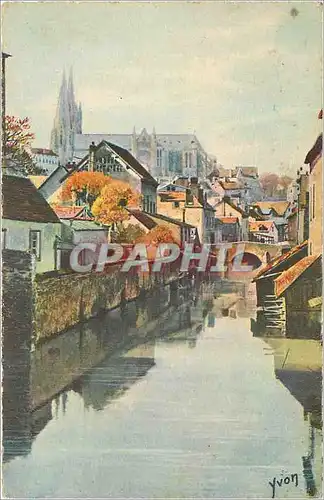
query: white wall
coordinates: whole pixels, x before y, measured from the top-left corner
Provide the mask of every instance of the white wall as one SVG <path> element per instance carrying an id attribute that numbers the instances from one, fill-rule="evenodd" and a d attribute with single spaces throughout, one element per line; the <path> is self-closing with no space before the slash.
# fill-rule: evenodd
<path id="1" fill-rule="evenodd" d="M 50 174 L 57 168 L 58 164 L 58 157 L 56 156 L 41 154 L 35 154 L 34 156 L 36 164 L 39 167 L 46 171 L 47 174 Z"/>
<path id="2" fill-rule="evenodd" d="M 41 273 L 54 270 L 55 266 L 54 243 L 56 235 L 60 236 L 61 232 L 61 223 L 40 223 L 34 222 L 3 219 L 2 222 L 2 228 L 6 230 L 6 248 L 9 249 L 25 251 L 29 251 L 30 239 L 30 230 L 36 230 L 41 231 L 41 259 L 39 260 L 35 259 L 36 265 L 36 273 Z"/>

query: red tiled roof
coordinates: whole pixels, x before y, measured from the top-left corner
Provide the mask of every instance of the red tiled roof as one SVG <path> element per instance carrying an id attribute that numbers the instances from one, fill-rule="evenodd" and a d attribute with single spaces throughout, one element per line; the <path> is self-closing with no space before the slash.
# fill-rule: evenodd
<path id="1" fill-rule="evenodd" d="M 163 192 L 158 192 L 157 195 L 159 196 L 161 201 L 168 202 L 173 202 L 177 201 L 185 203 L 186 201 L 186 193 L 184 192 L 179 192 L 161 191 Z M 191 196 L 193 200 L 193 205 L 191 206 L 198 207 L 202 207 L 202 206 L 194 195 L 191 195 Z M 209 208 L 212 209 L 211 205 Z"/>
<path id="2" fill-rule="evenodd" d="M 278 297 L 293 283 L 322 256 L 320 255 L 312 255 L 304 258 L 299 261 L 287 270 L 282 272 L 280 276 L 274 280 L 275 286 L 275 295 Z"/>
<path id="3" fill-rule="evenodd" d="M 186 196 L 185 192 L 165 191 L 161 191 L 157 193 L 160 197 L 162 200 L 162 198 L 166 201 L 181 201 L 185 202 Z"/>
<path id="4" fill-rule="evenodd" d="M 79 215 L 81 214 L 85 207 L 81 206 L 59 206 L 55 205 L 52 207 L 56 214 L 60 219 L 71 219 L 75 218 Z"/>
<path id="5" fill-rule="evenodd" d="M 224 181 L 220 180 L 219 183 L 224 190 L 238 189 L 242 189 L 242 185 L 239 182 L 235 181 Z"/>
<path id="6" fill-rule="evenodd" d="M 263 231 L 269 231 L 269 230 L 274 224 L 274 222 L 272 221 L 251 221 L 249 224 L 249 230 L 250 232 Z"/>
<path id="7" fill-rule="evenodd" d="M 289 205 L 289 201 L 259 201 L 261 202 L 257 202 L 253 203 L 252 207 L 255 208 L 259 208 L 263 213 L 263 211 L 268 212 L 271 210 L 275 211 L 278 215 L 279 216 L 283 216 L 285 213 Z"/>
<path id="8" fill-rule="evenodd" d="M 269 262 L 267 265 L 256 274 L 253 280 L 254 281 L 256 280 L 268 272 L 268 271 L 273 270 L 279 265 L 287 261 L 293 256 L 304 249 L 308 246 L 308 241 L 304 241 L 303 243 L 292 248 L 292 249 Z"/>
<path id="9" fill-rule="evenodd" d="M 29 179 L 24 177 L 12 176 L 3 175 L 2 180 L 2 216 L 4 219 L 47 223 L 60 223 L 59 219 L 56 214 L 39 191 Z"/>
<path id="10" fill-rule="evenodd" d="M 225 216 L 217 216 L 217 219 L 221 220 L 222 223 L 229 224 L 234 224 L 238 222 L 238 218 L 237 217 Z"/>

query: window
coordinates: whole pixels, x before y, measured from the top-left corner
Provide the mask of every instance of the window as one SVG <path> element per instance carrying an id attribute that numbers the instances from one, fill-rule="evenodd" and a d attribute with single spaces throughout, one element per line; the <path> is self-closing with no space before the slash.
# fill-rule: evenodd
<path id="1" fill-rule="evenodd" d="M 108 154 L 106 155 L 101 157 L 96 160 L 96 171 L 101 172 L 105 174 L 112 172 L 121 172 L 123 169 L 122 165 L 118 162 L 112 154 Z"/>
<path id="2" fill-rule="evenodd" d="M 177 201 L 173 203 L 173 207 L 175 208 L 179 208 L 180 206 L 180 202 Z"/>
<path id="3" fill-rule="evenodd" d="M 7 229 L 2 229 L 2 249 L 6 249 L 7 237 Z"/>
<path id="4" fill-rule="evenodd" d="M 315 201 L 316 193 L 316 187 L 315 182 L 312 186 L 311 193 L 311 220 L 315 219 L 316 199 Z"/>
<path id="5" fill-rule="evenodd" d="M 186 152 L 185 155 L 185 166 L 186 168 L 190 168 L 192 165 L 192 156 L 190 152 Z"/>
<path id="6" fill-rule="evenodd" d="M 40 261 L 41 259 L 41 231 L 37 230 L 30 230 L 30 252 L 35 255 L 37 260 Z"/>
<path id="7" fill-rule="evenodd" d="M 157 150 L 157 167 L 161 168 L 162 166 L 162 150 L 163 149 L 159 148 Z"/>

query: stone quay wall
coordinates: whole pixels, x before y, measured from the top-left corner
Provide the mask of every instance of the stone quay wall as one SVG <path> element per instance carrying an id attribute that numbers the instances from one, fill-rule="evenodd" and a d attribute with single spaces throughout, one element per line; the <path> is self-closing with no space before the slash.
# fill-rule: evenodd
<path id="1" fill-rule="evenodd" d="M 32 287 L 35 264 L 33 256 L 25 252 L 13 250 L 2 250 L 2 365 L 3 369 L 2 394 L 3 440 L 3 457 L 5 462 L 14 452 L 16 456 L 26 454 L 30 448 L 30 429 L 28 423 L 27 415 L 31 406 L 29 387 L 26 383 L 30 376 L 30 353 L 32 333 L 32 312 L 33 308 L 32 297 Z M 19 395 L 14 398 L 14 394 Z"/>
<path id="2" fill-rule="evenodd" d="M 37 276 L 34 282 L 34 329 L 34 342 L 36 343 L 52 337 L 79 323 L 119 306 L 125 301 L 130 301 L 157 287 L 163 286 L 177 279 L 178 271 L 166 266 L 161 273 L 142 272 L 138 267 L 127 273 L 121 272 L 118 265 L 109 267 L 109 272 L 100 273 L 68 274 L 51 277 Z"/>

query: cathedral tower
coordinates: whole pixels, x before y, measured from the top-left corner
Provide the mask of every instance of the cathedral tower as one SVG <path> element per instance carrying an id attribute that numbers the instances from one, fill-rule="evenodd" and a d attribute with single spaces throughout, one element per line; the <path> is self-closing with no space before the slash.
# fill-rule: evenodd
<path id="1" fill-rule="evenodd" d="M 50 146 L 53 151 L 58 154 L 60 164 L 64 165 L 73 159 L 75 134 L 82 133 L 82 113 L 81 104 L 77 105 L 74 93 L 73 74 L 71 68 L 68 83 L 64 71 L 63 74 L 62 81 L 57 105 L 53 128 L 51 134 L 51 141 Z"/>

